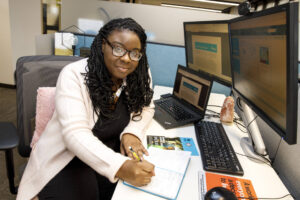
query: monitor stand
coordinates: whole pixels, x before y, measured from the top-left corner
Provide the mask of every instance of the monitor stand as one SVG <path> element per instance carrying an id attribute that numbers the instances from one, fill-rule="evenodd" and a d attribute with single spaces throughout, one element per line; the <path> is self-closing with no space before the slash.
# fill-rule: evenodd
<path id="1" fill-rule="evenodd" d="M 267 151 L 264 143 L 259 129 L 256 120 L 257 116 L 247 104 L 242 101 L 244 100 L 238 99 L 240 100 L 240 104 L 243 110 L 242 113 L 242 118 L 244 123 L 247 128 L 249 137 L 246 137 L 242 138 L 240 143 L 243 150 L 246 156 L 251 160 L 259 163 L 263 162 L 264 163 L 269 161 L 269 159 Z"/>

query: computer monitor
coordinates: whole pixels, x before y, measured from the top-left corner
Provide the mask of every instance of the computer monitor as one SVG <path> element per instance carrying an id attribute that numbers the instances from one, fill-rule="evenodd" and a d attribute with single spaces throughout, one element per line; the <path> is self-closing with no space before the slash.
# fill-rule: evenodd
<path id="1" fill-rule="evenodd" d="M 234 94 L 244 102 L 248 106 L 277 133 L 289 144 L 296 144 L 297 132 L 298 80 L 297 82 L 298 70 L 298 2 L 292 2 L 255 13 L 250 15 L 237 18 L 230 22 L 231 52 L 232 74 L 232 86 Z"/>
<path id="2" fill-rule="evenodd" d="M 226 86 L 231 87 L 231 75 L 229 35 L 228 21 L 202 21 L 198 22 L 184 22 L 184 37 L 185 41 L 186 61 L 186 66 L 197 71 L 205 72 L 212 76 L 214 81 L 216 81 Z"/>

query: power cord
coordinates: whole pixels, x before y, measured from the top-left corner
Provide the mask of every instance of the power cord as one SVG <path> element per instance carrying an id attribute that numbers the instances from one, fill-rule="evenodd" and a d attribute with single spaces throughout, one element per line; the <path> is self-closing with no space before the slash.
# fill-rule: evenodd
<path id="1" fill-rule="evenodd" d="M 238 96 L 237 99 L 237 103 L 236 104 L 239 109 L 243 112 L 243 111 L 241 104 L 240 100 L 241 102 L 241 100 Z"/>
<path id="2" fill-rule="evenodd" d="M 242 119 L 239 117 L 234 116 L 234 120 L 241 121 L 242 123 Z M 208 111 L 213 112 L 219 115 L 221 114 L 217 112 L 209 109 L 207 109 Z M 223 106 L 215 105 L 209 105 L 207 106 L 216 107 L 220 107 L 220 108 Z M 234 115 L 238 115 L 235 111 L 234 114 Z"/>
<path id="3" fill-rule="evenodd" d="M 241 132 L 246 133 L 248 134 L 247 130 L 242 130 L 240 127 L 240 126 L 246 129 L 246 127 L 242 124 L 239 122 L 234 120 L 235 123 L 237 127 Z"/>
<path id="4" fill-rule="evenodd" d="M 242 156 L 247 157 L 251 159 L 257 160 L 266 164 L 272 168 L 273 168 L 272 165 L 271 161 L 263 157 L 265 161 L 263 161 L 254 157 L 243 154 L 236 152 L 235 151 L 236 154 Z"/>
<path id="5" fill-rule="evenodd" d="M 247 130 L 248 130 L 250 129 L 248 129 L 251 124 L 252 123 L 256 120 L 258 116 L 257 115 L 254 117 L 255 118 L 251 120 L 247 126 Z M 268 155 L 268 153 L 264 154 L 260 154 L 254 151 L 254 153 L 263 158 L 265 159 L 267 158 L 263 157 Z M 251 132 L 249 131 L 247 132 L 249 132 L 249 136 L 252 138 Z"/>
<path id="6" fill-rule="evenodd" d="M 258 116 L 256 115 L 249 123 L 246 127 L 242 124 L 237 121 L 242 121 L 241 118 L 237 117 L 234 116 L 234 120 L 233 120 L 236 125 L 238 129 L 244 133 L 248 133 L 247 131 L 250 125 L 256 120 Z M 254 151 L 254 153 L 261 157 L 261 158 L 267 162 L 264 163 L 267 163 L 271 165 L 272 165 L 272 161 L 264 157 L 268 155 L 269 154 L 261 155 L 263 154 L 258 154 L 258 153 Z M 217 114 L 215 115 L 210 115 L 208 116 L 219 117 L 220 119 L 220 113 L 217 112 L 209 109 L 206 110 L 210 112 Z M 210 106 L 216 107 L 220 107 L 222 106 L 214 105 L 207 105 Z M 246 157 L 252 158 L 258 160 L 260 160 L 253 157 L 248 156 Z M 243 130 L 239 127 L 241 126 L 247 130 Z M 250 131 L 249 134 L 250 132 L 249 136 L 252 137 Z M 240 101 L 238 101 L 239 103 L 240 105 Z M 242 110 L 241 107 L 240 109 Z M 241 155 L 243 154 L 238 154 Z M 244 156 L 246 156 L 245 154 Z"/>
<path id="7" fill-rule="evenodd" d="M 278 144 L 276 149 L 274 158 L 272 159 L 271 160 L 271 164 L 273 164 L 275 160 L 280 146 L 283 139 L 283 138 L 282 136 Z"/>
<path id="8" fill-rule="evenodd" d="M 254 122 L 257 118 L 258 116 L 257 115 L 253 118 L 255 119 L 252 119 L 249 123 L 246 128 L 248 129 L 252 122 Z"/>
<path id="9" fill-rule="evenodd" d="M 242 120 L 241 118 L 236 116 L 237 114 L 238 113 L 234 112 L 235 115 L 233 121 L 236 125 L 239 130 L 244 133 L 248 133 L 247 132 L 246 130 L 243 130 L 239 127 L 247 128 L 241 123 L 239 123 L 243 121 Z M 215 117 L 220 118 L 220 113 L 217 112 L 209 109 L 206 110 L 210 112 L 217 114 L 216 115 L 210 114 L 206 114 L 206 116 L 211 117 Z M 220 107 L 222 106 L 216 105 L 209 105 L 208 106 L 216 107 Z"/>
<path id="10" fill-rule="evenodd" d="M 275 198 L 276 197 L 270 198 L 265 197 L 267 198 L 264 197 L 262 198 L 258 197 L 256 198 L 252 197 L 236 197 L 239 199 L 245 199 L 256 200 L 257 198 L 257 200 L 272 199 L 282 199 L 288 196 L 290 196 L 294 198 L 291 194 L 286 194 L 286 195 L 279 197 L 277 197 Z"/>

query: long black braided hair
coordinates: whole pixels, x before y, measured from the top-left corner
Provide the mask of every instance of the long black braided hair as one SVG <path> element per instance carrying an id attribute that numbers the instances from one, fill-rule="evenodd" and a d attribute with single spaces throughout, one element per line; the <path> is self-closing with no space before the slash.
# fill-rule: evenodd
<path id="1" fill-rule="evenodd" d="M 100 29 L 91 46 L 91 53 L 88 59 L 88 64 L 86 70 L 87 72 L 83 74 L 87 86 L 94 110 L 98 117 L 113 118 L 112 101 L 113 92 L 112 87 L 114 84 L 111 78 L 111 76 L 105 65 L 102 47 L 103 40 L 109 36 L 114 31 L 129 30 L 137 34 L 141 43 L 141 52 L 143 55 L 138 64 L 137 69 L 127 76 L 126 81 L 127 84 L 123 91 L 126 95 L 124 102 L 128 107 L 129 113 L 134 113 L 132 117 L 134 120 L 138 119 L 141 114 L 143 107 L 149 105 L 153 95 L 153 91 L 150 87 L 150 77 L 148 73 L 148 63 L 145 48 L 146 50 L 146 41 L 147 37 L 144 30 L 137 22 L 130 18 L 118 18 L 110 21 Z"/>

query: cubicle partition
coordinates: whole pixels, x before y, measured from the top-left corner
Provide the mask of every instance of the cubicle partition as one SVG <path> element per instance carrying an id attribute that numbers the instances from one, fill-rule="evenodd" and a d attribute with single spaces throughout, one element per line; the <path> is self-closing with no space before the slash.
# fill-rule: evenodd
<path id="1" fill-rule="evenodd" d="M 153 82 L 153 86 L 157 85 L 168 86 L 173 86 L 175 78 L 177 68 L 178 64 L 185 66 L 186 62 L 185 47 L 183 46 L 167 44 L 157 43 L 151 42 L 147 42 L 147 46 L 146 50 L 148 62 L 151 70 Z M 78 43 L 75 48 L 75 55 L 80 55 L 80 48 L 85 47 L 90 47 L 93 41 L 94 37 L 90 35 L 86 36 L 82 35 L 77 35 L 78 39 Z M 212 92 L 225 94 L 226 95 L 230 95 L 231 89 L 215 82 L 212 89 Z"/>
<path id="2" fill-rule="evenodd" d="M 153 81 L 153 86 L 158 85 L 169 86 L 173 86 L 173 85 L 178 64 L 185 66 L 186 61 L 185 56 L 185 50 L 184 46 L 173 45 L 157 43 L 147 42 L 147 46 L 146 51 L 149 65 L 151 70 Z M 80 57 L 80 51 L 82 47 L 90 47 L 93 41 L 95 36 L 90 35 L 76 34 L 77 39 L 78 37 L 78 42 L 75 48 L 75 55 Z"/>
<path id="3" fill-rule="evenodd" d="M 185 66 L 186 62 L 185 54 L 185 50 L 184 46 L 170 45 L 158 43 L 148 42 L 146 51 L 149 65 L 151 70 L 153 81 L 153 85 L 171 86 L 172 87 L 174 83 L 177 68 L 178 64 Z"/>

